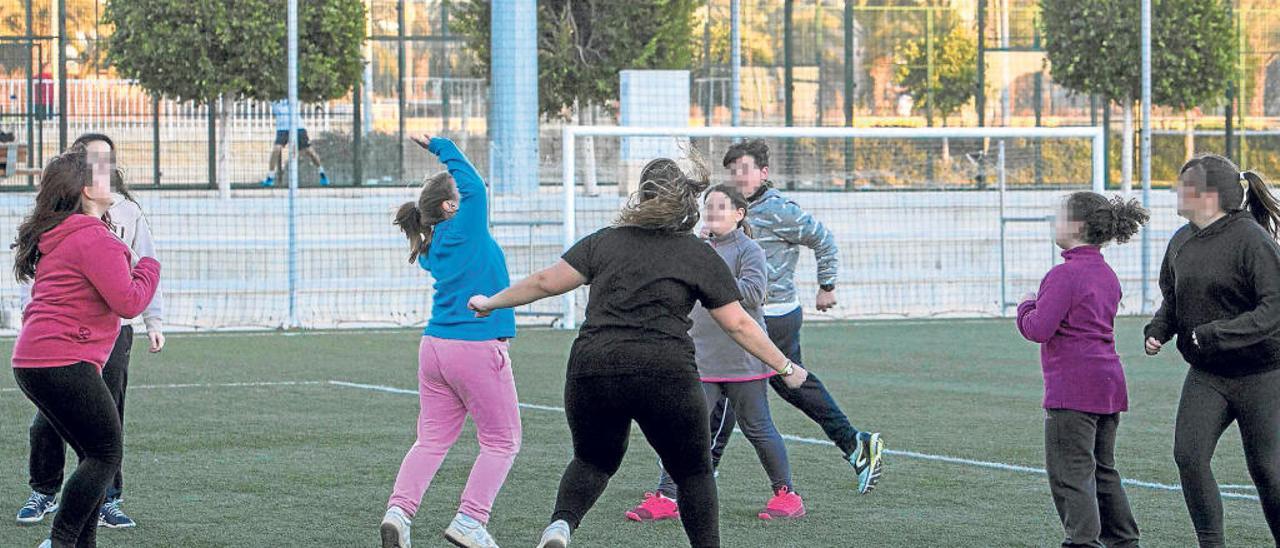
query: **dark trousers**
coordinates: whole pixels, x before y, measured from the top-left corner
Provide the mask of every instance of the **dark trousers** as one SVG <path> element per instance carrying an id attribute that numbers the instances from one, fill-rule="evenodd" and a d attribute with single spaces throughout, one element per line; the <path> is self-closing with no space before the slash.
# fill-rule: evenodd
<path id="1" fill-rule="evenodd" d="M 847 457 L 855 450 L 859 431 L 851 423 L 818 377 L 809 366 L 802 361 L 800 335 L 803 319 L 803 310 L 798 308 L 793 312 L 777 317 L 765 317 L 766 326 L 770 340 L 792 361 L 805 366 L 809 371 L 808 379 L 798 388 L 794 389 L 787 386 L 780 376 L 771 377 L 769 383 L 776 393 L 791 405 L 802 412 L 821 427 L 829 439 L 837 445 Z M 718 463 L 732 434 L 732 427 L 718 433 L 714 441 L 712 452 L 713 462 Z M 719 422 L 720 415 L 726 415 L 724 422 L 732 425 L 735 421 L 732 408 L 723 400 L 711 408 L 712 422 Z"/>
<path id="2" fill-rule="evenodd" d="M 678 505 L 684 529 L 693 548 L 719 547 L 717 492 L 710 461 L 708 417 L 700 381 L 692 374 L 687 378 L 651 377 L 639 375 L 575 378 L 567 379 L 565 390 L 566 413 L 572 437 L 574 455 L 561 480 L 552 520 L 564 520 L 576 529 L 619 467 L 626 452 L 632 421 L 636 422 L 669 471 L 680 491 Z"/>
<path id="3" fill-rule="evenodd" d="M 1257 490 L 1266 520 L 1274 540 L 1280 545 L 1280 404 L 1280 370 L 1234 378 L 1221 376 L 1191 368 L 1185 379 L 1176 416 L 1174 447 L 1174 455 L 1179 471 L 1183 494 L 1201 547 L 1226 546 L 1223 531 L 1223 507 L 1218 485 L 1213 475 L 1211 461 L 1219 439 L 1232 420 L 1238 423 L 1248 470 Z"/>
<path id="4" fill-rule="evenodd" d="M 784 486 L 793 491 L 786 447 L 771 418 L 765 379 L 743 382 L 701 383 L 708 407 L 726 399 L 732 411 L 729 415 L 737 416 L 737 424 L 756 450 L 757 456 L 768 476 L 772 493 Z M 660 476 L 658 492 L 670 498 L 678 498 L 678 487 L 664 468 Z M 725 422 L 726 417 L 723 413 L 718 422 L 711 422 L 709 426 L 712 433 L 718 436 L 723 429 L 733 430 L 733 423 Z"/>
<path id="5" fill-rule="evenodd" d="M 33 491 L 48 495 L 55 495 L 62 486 L 65 461 L 65 443 L 54 427 L 42 413 L 36 412 L 29 429 L 30 449 L 29 462 L 30 486 Z M 102 378 L 115 404 L 117 414 L 123 431 L 125 400 L 128 381 L 128 369 L 134 333 L 133 326 L 124 325 L 102 372 Z M 107 500 L 117 499 L 122 496 L 122 474 L 118 470 L 106 495 Z"/>
<path id="6" fill-rule="evenodd" d="M 19 387 L 35 405 L 61 437 L 68 442 L 79 457 L 79 464 L 65 484 L 59 510 L 53 519 L 51 537 L 54 547 L 95 547 L 99 509 L 105 500 L 106 491 L 119 470 L 122 457 L 122 432 L 114 400 L 96 366 L 85 361 L 70 366 L 43 368 L 14 368 L 14 375 Z"/>
<path id="7" fill-rule="evenodd" d="M 1119 413 L 1103 415 L 1063 409 L 1049 409 L 1045 417 L 1045 446 L 1046 464 L 1052 496 L 1066 534 L 1062 547 L 1129 547 L 1138 545 L 1139 531 L 1133 516 L 1114 461 L 1115 438 L 1119 421 Z"/>

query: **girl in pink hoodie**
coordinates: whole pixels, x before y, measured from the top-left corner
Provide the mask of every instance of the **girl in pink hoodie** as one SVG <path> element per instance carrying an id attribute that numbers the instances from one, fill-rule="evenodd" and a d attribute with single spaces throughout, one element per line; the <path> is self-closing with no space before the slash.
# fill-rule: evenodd
<path id="1" fill-rule="evenodd" d="M 32 281 L 32 300 L 24 310 L 23 325 L 13 350 L 12 363 L 17 384 L 81 458 L 78 467 L 65 483 L 62 504 L 53 522 L 48 546 L 94 546 L 98 512 L 121 461 L 122 433 L 114 402 L 100 374 L 120 330 L 120 317 L 131 318 L 141 313 L 152 299 L 159 280 L 160 265 L 154 258 L 143 258 L 131 269 L 129 248 L 112 232 L 106 213 L 112 202 L 110 179 L 115 167 L 109 155 L 91 158 L 85 147 L 78 145 L 52 160 L 44 170 L 32 212 L 20 225 L 15 250 L 14 274 L 19 282 Z"/>

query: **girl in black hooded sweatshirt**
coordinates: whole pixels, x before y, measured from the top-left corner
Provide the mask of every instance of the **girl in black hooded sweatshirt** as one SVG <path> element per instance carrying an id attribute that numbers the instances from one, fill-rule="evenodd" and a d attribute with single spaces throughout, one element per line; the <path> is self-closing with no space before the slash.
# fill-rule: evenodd
<path id="1" fill-rule="evenodd" d="M 1174 451 L 1184 495 L 1201 547 L 1224 546 L 1223 511 L 1219 489 L 1212 473 L 1211 460 L 1219 438 L 1232 421 L 1239 423 L 1248 470 L 1255 484 L 1273 538 L 1280 539 L 1280 247 L 1276 240 L 1280 219 L 1280 207 L 1262 177 L 1250 171 L 1241 172 L 1230 160 L 1214 154 L 1193 158 L 1182 167 L 1177 184 L 1178 214 L 1191 222 L 1175 232 L 1164 255 L 1159 282 L 1164 301 L 1145 331 L 1147 355 L 1156 355 L 1168 341 L 1177 336 L 1177 349 L 1190 365 L 1181 394 L 1176 418 Z"/>

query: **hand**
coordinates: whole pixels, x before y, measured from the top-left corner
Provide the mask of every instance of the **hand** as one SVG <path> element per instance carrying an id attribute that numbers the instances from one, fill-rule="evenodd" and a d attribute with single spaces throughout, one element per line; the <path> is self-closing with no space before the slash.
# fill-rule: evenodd
<path id="1" fill-rule="evenodd" d="M 482 295 L 475 295 L 468 300 L 468 308 L 475 312 L 475 316 L 478 318 L 486 318 L 491 314 L 492 310 L 490 306 L 490 298 Z"/>
<path id="2" fill-rule="evenodd" d="M 836 294 L 834 291 L 824 291 L 819 288 L 816 299 L 816 307 L 818 311 L 825 312 L 833 308 L 838 304 Z"/>
<path id="3" fill-rule="evenodd" d="M 1153 337 L 1148 337 L 1145 342 L 1145 351 L 1148 356 L 1156 356 L 1161 350 L 1164 344 Z"/>
<path id="4" fill-rule="evenodd" d="M 430 141 L 432 137 L 428 134 L 424 134 L 420 136 L 409 136 L 410 140 L 418 145 L 425 150 L 428 149 Z"/>
<path id="5" fill-rule="evenodd" d="M 791 375 L 782 376 L 783 381 L 786 386 L 792 389 L 798 389 L 807 380 L 808 374 L 807 370 L 797 364 L 793 364 L 793 370 Z"/>
<path id="6" fill-rule="evenodd" d="M 1031 301 L 1035 301 L 1037 298 L 1037 293 L 1033 291 L 1027 293 L 1022 297 L 1021 302 Z"/>
<path id="7" fill-rule="evenodd" d="M 712 236 L 709 226 L 703 225 L 699 232 L 699 237 L 702 239 L 710 239 Z"/>
<path id="8" fill-rule="evenodd" d="M 148 338 L 150 342 L 149 352 L 154 353 L 158 353 L 162 351 L 166 343 L 166 338 L 162 332 L 153 330 L 148 332 Z"/>

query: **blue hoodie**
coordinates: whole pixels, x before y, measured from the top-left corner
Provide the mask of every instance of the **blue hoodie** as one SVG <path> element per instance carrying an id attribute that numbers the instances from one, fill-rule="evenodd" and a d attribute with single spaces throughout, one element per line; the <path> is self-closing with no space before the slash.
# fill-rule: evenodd
<path id="1" fill-rule="evenodd" d="M 459 209 L 454 217 L 436 225 L 428 253 L 419 256 L 419 265 L 435 278 L 432 314 L 423 335 L 446 339 L 477 341 L 514 337 L 516 333 L 514 311 L 510 309 L 496 310 L 487 318 L 478 318 L 466 306 L 472 295 L 492 296 L 510 285 L 504 253 L 489 231 L 489 223 L 486 185 L 462 152 L 448 139 L 437 137 L 430 140 L 428 151 L 436 155 L 452 175 L 461 198 Z"/>

